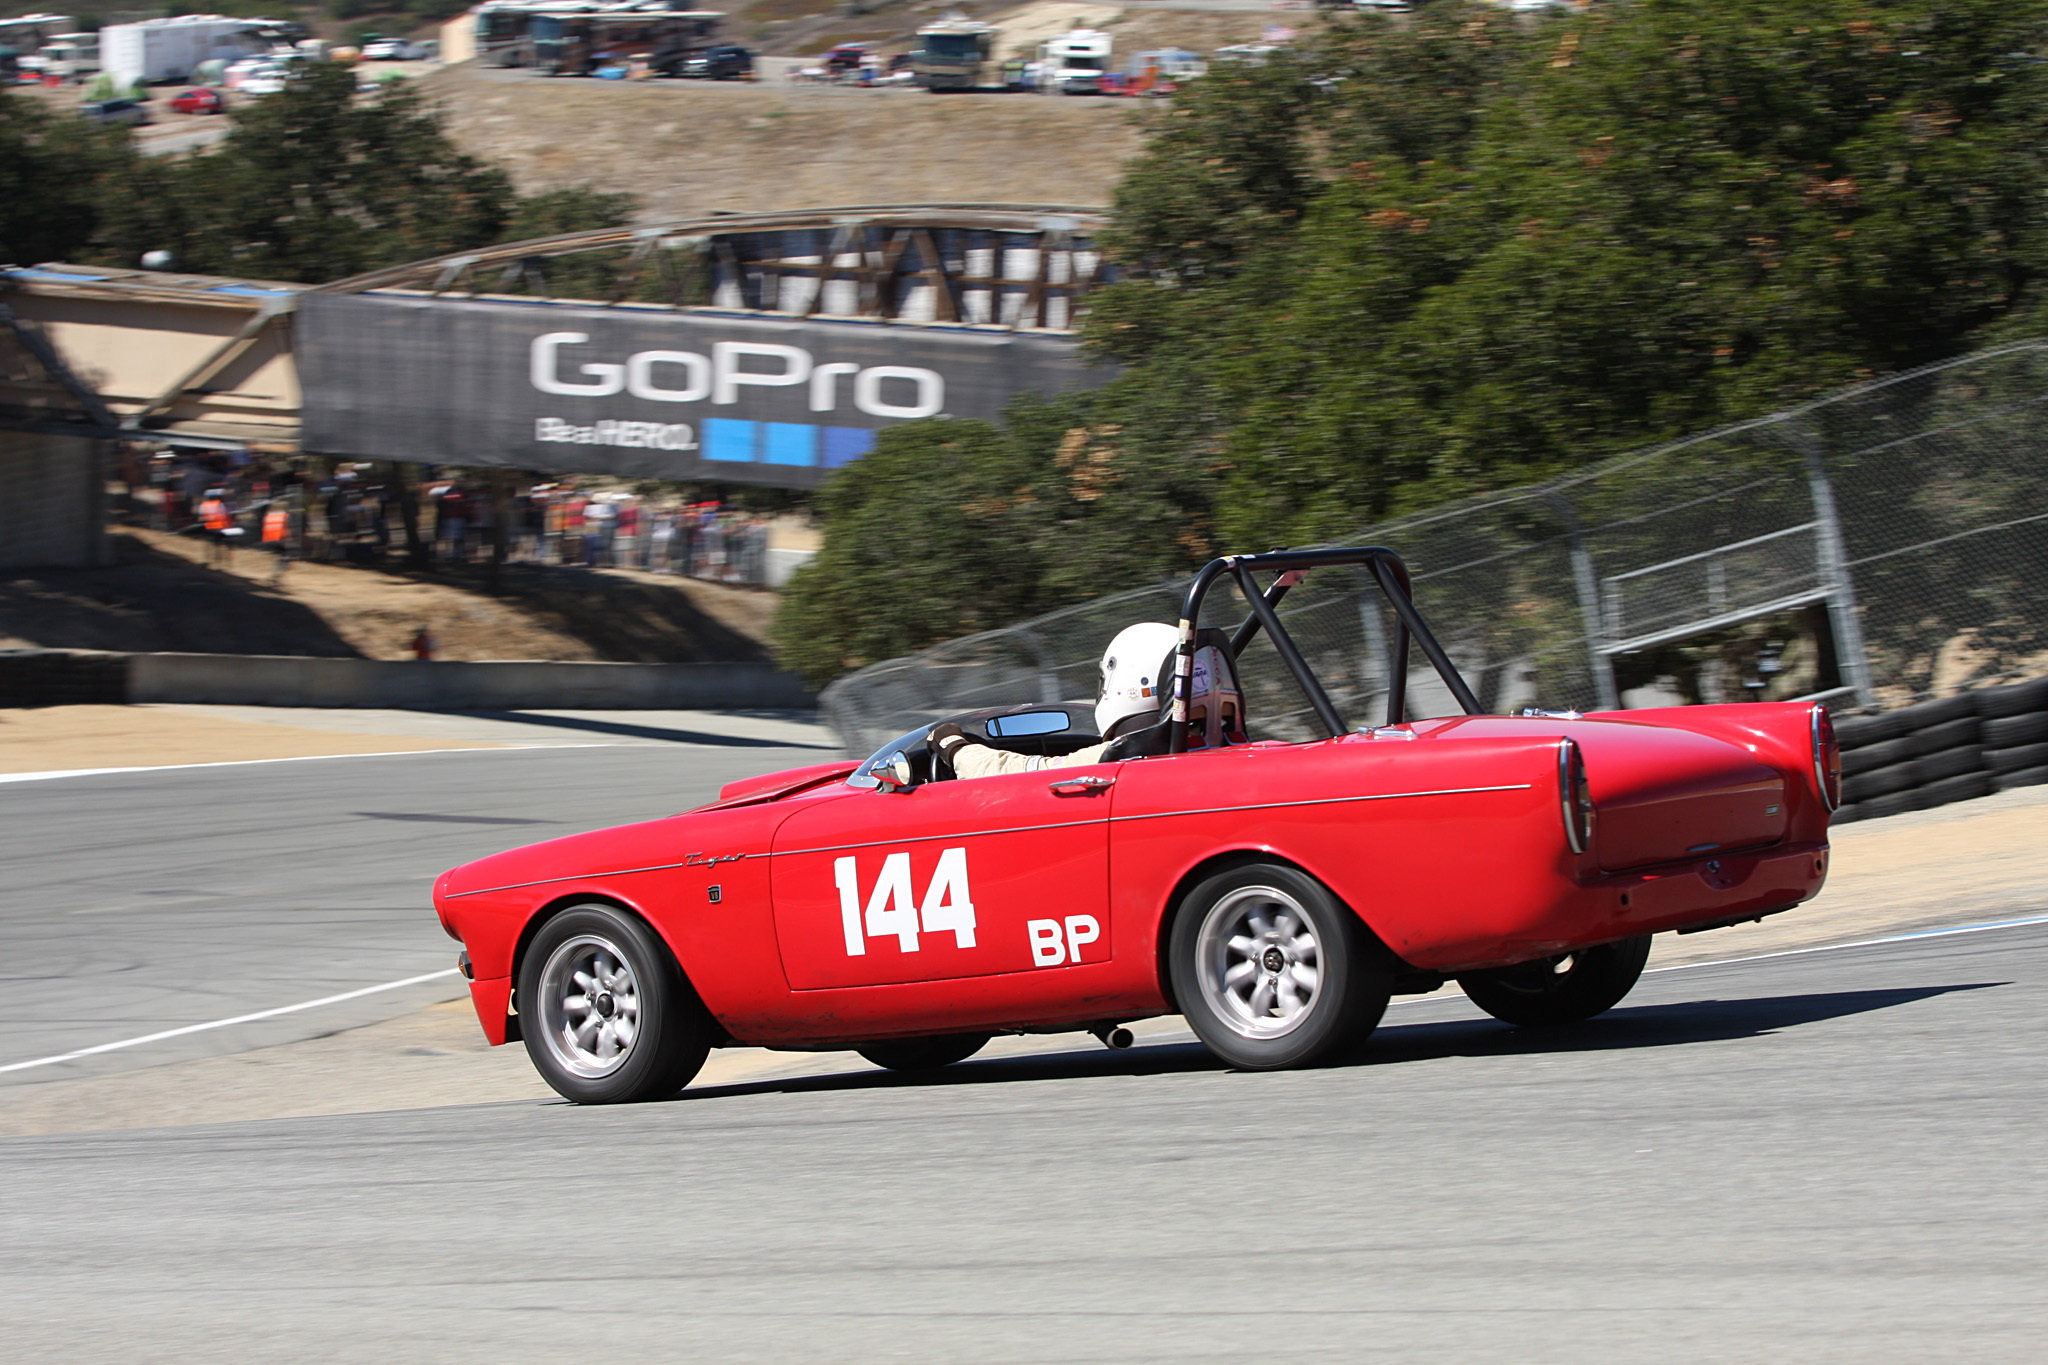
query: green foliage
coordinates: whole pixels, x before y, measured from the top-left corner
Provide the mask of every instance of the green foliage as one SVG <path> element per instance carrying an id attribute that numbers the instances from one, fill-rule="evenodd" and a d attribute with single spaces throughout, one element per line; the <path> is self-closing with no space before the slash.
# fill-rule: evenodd
<path id="1" fill-rule="evenodd" d="M 829 530 L 822 551 L 788 586 L 774 625 L 782 659 L 819 684 L 853 667 L 1114 590 L 1159 565 L 1205 559 L 1211 551 L 1188 508 L 1201 502 L 1178 448 L 1095 420 L 1090 396 L 1048 402 L 1026 399 L 1012 405 L 1005 428 L 981 422 L 935 419 L 883 431 L 873 452 L 831 477 L 816 502 Z"/>
<path id="2" fill-rule="evenodd" d="M 318 282 L 494 241 L 512 213 L 514 196 L 505 174 L 457 150 L 442 133 L 437 116 L 413 89 L 391 88 L 357 99 L 354 73 L 338 64 L 318 63 L 280 92 L 235 110 L 235 126 L 217 152 L 150 168 L 155 193 L 134 197 L 105 242 L 122 258 L 156 247 L 168 248 L 189 271 Z"/>
<path id="3" fill-rule="evenodd" d="M 819 566 L 791 594 L 787 636 L 814 677 L 1184 566 L 1212 548 L 1261 547 L 1342 534 L 1378 517 L 1539 477 L 1628 448 L 1765 412 L 1859 378 L 1922 364 L 2048 320 L 2041 275 L 2048 264 L 2048 0 L 1622 0 L 1526 26 L 1492 6 L 1438 0 L 1398 27 L 1376 17 L 1331 25 L 1293 57 L 1217 69 L 1152 117 L 1149 143 L 1120 186 L 1106 246 L 1125 279 L 1095 296 L 1085 338 L 1094 354 L 1125 368 L 1074 423 L 1118 430 L 1116 469 L 1142 452 L 1144 478 L 1107 486 L 1076 527 L 1018 503 L 982 524 L 976 541 L 1029 546 L 999 582 L 953 572 L 943 550 L 920 565 L 946 604 L 911 608 L 844 544 L 870 513 L 860 465 L 837 477 Z M 944 510 L 962 449 L 936 426 L 889 433 L 890 469 L 903 488 L 929 485 Z M 1013 422 L 984 436 L 1039 487 L 1062 448 Z M 1182 517 L 1189 535 L 1160 535 L 1145 519 Z M 885 609 L 892 624 L 870 631 L 863 616 Z M 1087 526 L 1135 531 L 1087 540 Z"/>
<path id="4" fill-rule="evenodd" d="M 103 207 L 112 186 L 119 184 L 136 161 L 126 128 L 93 126 L 77 118 L 53 114 L 29 96 L 0 91 L 0 262 L 28 264 L 66 259 L 77 244 L 91 239 L 103 223 Z"/>
<path id="5" fill-rule="evenodd" d="M 184 158 L 128 158 L 117 181 L 101 178 L 95 230 L 71 237 L 73 255 L 89 240 L 101 258 L 133 265 L 146 250 L 168 249 L 186 271 L 322 283 L 380 267 L 527 236 L 536 223 L 554 232 L 618 225 L 632 213 L 631 197 L 571 189 L 520 200 L 503 172 L 462 152 L 444 135 L 438 114 L 408 85 L 381 87 L 374 95 L 358 95 L 354 73 L 338 64 L 318 63 L 280 92 L 236 109 L 233 129 L 218 151 Z"/>
<path id="6" fill-rule="evenodd" d="M 572 187 L 548 191 L 520 199 L 502 237 L 505 241 L 523 241 L 621 226 L 630 221 L 635 208 L 635 198 L 629 194 L 600 191 L 589 187 Z"/>

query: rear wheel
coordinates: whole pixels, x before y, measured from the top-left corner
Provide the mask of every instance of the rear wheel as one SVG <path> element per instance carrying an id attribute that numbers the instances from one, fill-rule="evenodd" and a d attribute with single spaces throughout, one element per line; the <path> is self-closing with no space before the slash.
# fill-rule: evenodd
<path id="1" fill-rule="evenodd" d="M 925 1071 L 951 1065 L 971 1057 L 990 1041 L 991 1035 L 983 1033 L 895 1040 L 868 1044 L 857 1049 L 859 1055 L 877 1066 L 896 1071 Z"/>
<path id="2" fill-rule="evenodd" d="M 607 904 L 586 904 L 562 912 L 543 925 L 523 959 L 517 988 L 522 1037 L 535 1067 L 552 1088 L 570 1100 L 585 1104 L 621 1103 L 663 1098 L 680 1090 L 700 1070 L 709 1050 L 711 1030 L 707 1015 L 664 944 L 643 922 Z"/>
<path id="3" fill-rule="evenodd" d="M 1508 1023 L 1529 1026 L 1556 1025 L 1582 1021 L 1610 1009 L 1629 993 L 1642 973 L 1651 945 L 1651 936 L 1646 935 L 1510 967 L 1467 975 L 1458 979 L 1466 995 L 1485 1012 Z"/>
<path id="4" fill-rule="evenodd" d="M 1215 875 L 1194 890 L 1174 923 L 1168 959 L 1176 998 L 1192 1029 L 1221 1060 L 1245 1070 L 1268 1070 L 1311 1065 L 1363 1040 L 1379 1022 L 1391 994 L 1392 968 L 1355 915 L 1309 875 L 1281 864 L 1249 863 Z"/>

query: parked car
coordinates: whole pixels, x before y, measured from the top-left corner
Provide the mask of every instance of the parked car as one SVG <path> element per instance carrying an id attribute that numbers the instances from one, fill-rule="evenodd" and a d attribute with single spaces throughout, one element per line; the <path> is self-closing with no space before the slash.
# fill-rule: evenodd
<path id="1" fill-rule="evenodd" d="M 170 100 L 170 107 L 176 112 L 193 115 L 223 113 L 226 107 L 225 99 L 219 91 L 211 88 L 197 87 L 187 90 Z"/>
<path id="2" fill-rule="evenodd" d="M 242 81 L 250 76 L 267 70 L 276 65 L 275 59 L 267 56 L 242 58 L 226 65 L 222 70 L 221 79 L 223 86 L 230 89 L 239 89 Z"/>
<path id="3" fill-rule="evenodd" d="M 382 38 L 366 43 L 361 52 L 362 60 L 401 61 L 422 60 L 423 54 L 418 46 L 404 39 L 392 38 Z"/>
<path id="4" fill-rule="evenodd" d="M 1394 994 L 1428 993 L 1455 979 L 1475 1006 L 1517 1026 L 1574 1024 L 1615 1006 L 1637 982 L 1655 933 L 1716 928 L 1790 910 L 1820 891 L 1829 864 L 1828 819 L 1841 800 L 1841 754 L 1825 709 L 1809 701 L 1616 711 L 1487 713 L 1417 609 L 1405 564 L 1389 549 L 1280 550 L 1211 561 L 1187 589 L 1178 629 L 1159 622 L 1122 671 L 1108 658 L 1099 702 L 1036 702 L 961 713 L 893 739 L 863 763 L 833 762 L 733 782 L 699 810 L 502 852 L 443 873 L 432 894 L 489 1042 L 520 1039 L 548 1085 L 584 1104 L 665 1097 L 688 1083 L 714 1045 L 853 1049 L 888 1069 L 925 1070 L 965 1060 L 998 1033 L 1089 1029 L 1113 1047 L 1130 1021 L 1177 1012 L 1226 1065 L 1250 1071 L 1309 1065 L 1364 1041 Z M 1304 572 L 1374 574 L 1394 618 L 1383 724 L 1343 716 L 1275 610 Z M 1247 705 L 1294 706 L 1294 697 L 1238 681 L 1239 655 L 1264 632 L 1317 722 L 1292 741 L 1251 739 Z M 1409 715 L 1409 645 L 1417 645 L 1461 714 Z M 1252 611 L 1236 629 L 1197 628 L 1206 596 L 1231 581 Z M 955 761 L 970 739 L 1027 760 L 1009 773 L 964 777 Z M 1070 766 L 1028 765 L 1087 750 Z M 1158 630 L 1175 643 L 1152 665 Z"/>
<path id="5" fill-rule="evenodd" d="M 92 123 L 137 126 L 151 124 L 153 120 L 146 105 L 141 101 L 130 98 L 119 98 L 84 103 L 80 108 L 81 116 Z"/>
<path id="6" fill-rule="evenodd" d="M 288 71 L 281 65 L 273 65 L 247 73 L 237 88 L 245 95 L 258 96 L 280 93 L 285 87 L 288 79 Z"/>
<path id="7" fill-rule="evenodd" d="M 749 49 L 736 45 L 719 45 L 689 54 L 680 64 L 676 74 L 684 77 L 706 79 L 731 79 L 751 76 L 753 69 L 753 55 Z"/>

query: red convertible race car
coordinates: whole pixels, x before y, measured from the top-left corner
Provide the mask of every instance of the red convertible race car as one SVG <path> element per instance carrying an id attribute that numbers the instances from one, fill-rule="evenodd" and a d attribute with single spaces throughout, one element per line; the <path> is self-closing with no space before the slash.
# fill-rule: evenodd
<path id="1" fill-rule="evenodd" d="M 853 1049 L 886 1068 L 923 1069 L 966 1059 L 996 1034 L 1090 1030 L 1110 1042 L 1125 1022 L 1177 1012 L 1224 1062 L 1249 1070 L 1308 1065 L 1359 1043 L 1377 1024 L 1391 994 L 1428 992 L 1455 978 L 1478 1007 L 1516 1025 L 1576 1022 L 1613 1007 L 1636 983 L 1654 933 L 1718 927 L 1786 910 L 1816 894 L 1826 877 L 1829 815 L 1839 800 L 1839 756 L 1826 712 L 1814 703 L 1760 703 L 1620 712 L 1486 715 L 1415 608 L 1404 564 L 1391 550 L 1277 551 L 1215 560 L 1190 584 L 1175 646 L 1156 675 L 1174 682 L 1155 723 L 1115 742 L 1099 761 L 962 780 L 922 726 L 864 761 L 823 764 L 736 782 L 700 810 L 504 852 L 442 874 L 433 891 L 490 1041 L 523 1040 L 540 1074 L 565 1097 L 590 1104 L 664 1097 L 689 1083 L 714 1045 Z M 1370 572 L 1396 617 L 1385 724 L 1354 729 L 1341 718 L 1274 610 L 1302 572 L 1340 564 Z M 1236 659 L 1263 630 L 1328 736 L 1300 743 L 1246 741 Z M 972 741 L 1050 760 L 1100 742 L 1089 705 L 1024 705 L 949 718 Z M 1410 641 L 1421 649 L 1465 714 L 1410 721 L 1405 696 Z M 1205 594 L 1227 576 L 1243 593 L 1251 614 L 1234 633 L 1197 628 Z"/>

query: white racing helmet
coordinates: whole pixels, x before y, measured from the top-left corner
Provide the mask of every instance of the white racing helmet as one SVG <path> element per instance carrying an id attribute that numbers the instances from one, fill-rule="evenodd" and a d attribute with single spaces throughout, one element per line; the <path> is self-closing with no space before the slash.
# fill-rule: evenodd
<path id="1" fill-rule="evenodd" d="M 1163 697 L 1170 692 L 1173 655 L 1179 644 L 1178 628 L 1154 621 L 1128 626 L 1112 639 L 1100 662 L 1101 679 L 1095 711 L 1097 733 L 1107 738 L 1114 724 L 1134 716 L 1157 714 Z"/>

